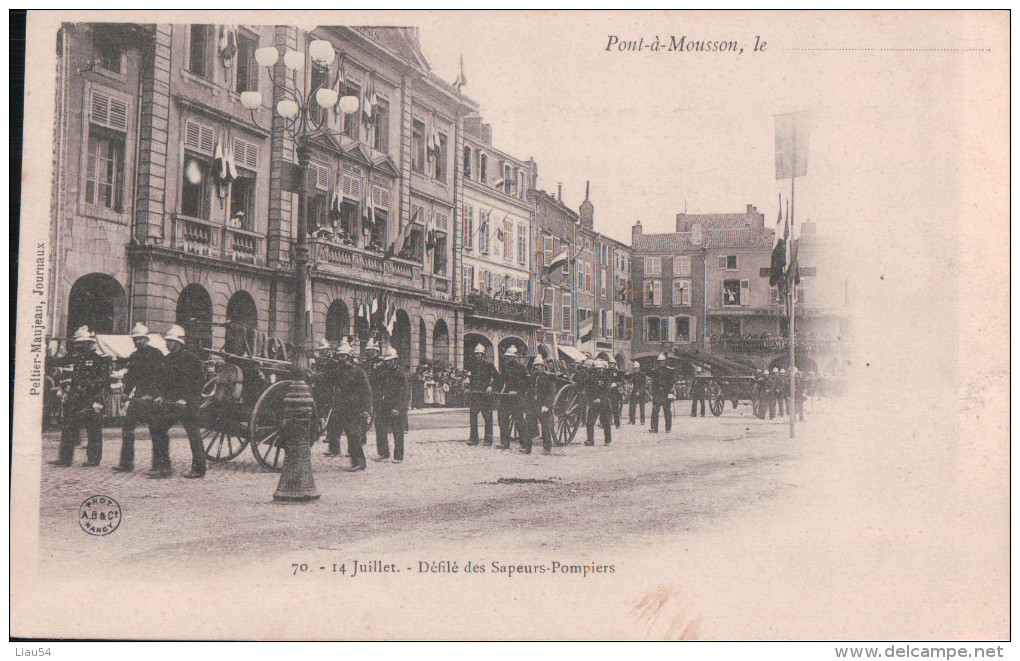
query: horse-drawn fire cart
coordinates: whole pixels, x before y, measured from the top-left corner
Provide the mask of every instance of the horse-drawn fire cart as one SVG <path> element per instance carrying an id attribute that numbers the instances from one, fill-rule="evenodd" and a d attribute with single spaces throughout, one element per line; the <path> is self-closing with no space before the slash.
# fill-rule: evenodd
<path id="1" fill-rule="evenodd" d="M 721 416 L 727 401 L 731 402 L 734 409 L 743 400 L 751 404 L 754 415 L 763 419 L 768 408 L 762 382 L 755 376 L 756 368 L 751 364 L 723 357 L 690 347 L 674 347 L 671 357 L 681 363 L 686 369 L 680 370 L 693 381 L 700 381 L 711 411 L 714 416 Z"/>

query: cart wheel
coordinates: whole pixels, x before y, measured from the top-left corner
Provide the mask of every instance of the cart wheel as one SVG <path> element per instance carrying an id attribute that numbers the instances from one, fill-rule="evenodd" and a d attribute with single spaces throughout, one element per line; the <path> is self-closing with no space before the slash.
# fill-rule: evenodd
<path id="1" fill-rule="evenodd" d="M 553 439 L 557 446 L 563 446 L 571 443 L 578 431 L 584 411 L 584 405 L 579 390 L 572 384 L 567 384 L 562 387 L 555 396 L 552 409 L 554 422 L 553 427 Z"/>
<path id="2" fill-rule="evenodd" d="M 285 440 L 282 436 L 282 425 L 284 418 L 284 398 L 292 382 L 288 381 L 278 381 L 267 388 L 258 399 L 252 411 L 249 427 L 250 432 L 249 437 L 253 453 L 257 461 L 264 469 L 274 472 L 281 472 L 286 452 Z M 310 426 L 310 445 L 319 437 L 318 422 L 313 422 Z M 313 401 L 312 422 L 320 420 Z"/>
<path id="3" fill-rule="evenodd" d="M 241 454 L 248 444 L 248 438 L 244 435 L 245 429 L 220 411 L 215 409 L 211 405 L 213 401 L 208 399 L 202 403 L 200 411 L 200 435 L 206 456 L 209 461 L 222 463 L 232 460 Z"/>
<path id="4" fill-rule="evenodd" d="M 715 380 L 711 380 L 708 386 L 708 396 L 710 409 L 713 415 L 717 417 L 722 414 L 724 407 L 724 401 L 721 383 Z"/>

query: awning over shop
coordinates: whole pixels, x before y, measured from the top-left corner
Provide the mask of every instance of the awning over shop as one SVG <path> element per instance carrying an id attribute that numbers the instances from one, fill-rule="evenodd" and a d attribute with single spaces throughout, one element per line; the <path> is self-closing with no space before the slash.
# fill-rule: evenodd
<path id="1" fill-rule="evenodd" d="M 571 346 L 558 346 L 559 351 L 562 356 L 567 358 L 576 362 L 583 362 L 586 358 L 583 352 Z"/>

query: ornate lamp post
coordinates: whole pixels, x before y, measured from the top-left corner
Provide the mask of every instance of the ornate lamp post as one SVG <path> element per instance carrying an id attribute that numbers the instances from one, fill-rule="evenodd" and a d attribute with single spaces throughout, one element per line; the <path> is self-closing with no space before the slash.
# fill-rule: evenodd
<path id="1" fill-rule="evenodd" d="M 338 106 L 345 115 L 356 112 L 359 106 L 359 98 L 352 96 L 339 97 L 338 91 L 322 84 L 310 90 L 304 80 L 305 53 L 288 48 L 282 58 L 288 74 L 279 83 L 272 70 L 281 56 L 276 46 L 256 49 L 255 58 L 259 65 L 267 69 L 274 90 L 283 89 L 283 97 L 276 102 L 275 111 L 283 119 L 282 132 L 295 141 L 300 175 L 297 239 L 294 249 L 295 289 L 295 313 L 292 328 L 292 385 L 284 399 L 285 420 L 282 435 L 287 448 L 283 469 L 274 500 L 300 502 L 318 499 L 311 467 L 310 438 L 312 426 L 313 396 L 307 381 L 309 370 L 308 348 L 310 321 L 310 263 L 307 239 L 308 229 L 308 179 L 312 140 L 323 135 L 339 136 L 339 132 L 328 127 L 326 110 Z M 336 54 L 331 43 L 324 40 L 314 40 L 309 43 L 307 57 L 317 64 L 328 67 L 334 61 Z M 255 112 L 262 104 L 262 94 L 256 91 L 246 91 L 240 95 L 241 104 L 251 112 L 253 121 Z M 292 85 L 286 86 L 288 76 Z M 317 105 L 321 112 L 313 112 Z"/>

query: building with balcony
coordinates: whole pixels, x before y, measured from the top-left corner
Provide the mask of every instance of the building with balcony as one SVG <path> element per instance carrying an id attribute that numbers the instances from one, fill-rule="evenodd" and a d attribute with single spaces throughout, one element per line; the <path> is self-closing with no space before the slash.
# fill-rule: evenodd
<path id="1" fill-rule="evenodd" d="M 84 323 L 98 332 L 124 333 L 137 320 L 158 331 L 179 322 L 198 346 L 220 348 L 226 339 L 225 321 L 237 322 L 263 337 L 288 339 L 294 318 L 293 244 L 296 237 L 299 187 L 304 183 L 296 161 L 296 145 L 283 129 L 284 120 L 274 108 L 286 89 L 310 90 L 325 86 L 361 100 L 355 113 L 312 107 L 313 120 L 336 133 L 315 139 L 308 173 L 312 340 L 353 335 L 363 342 L 373 333 L 396 346 L 408 367 L 430 358 L 460 364 L 466 310 L 459 289 L 463 121 L 478 105 L 433 74 L 419 47 L 416 29 L 319 26 L 310 32 L 288 26 L 67 24 L 60 30 L 52 237 L 51 333 L 63 337 Z M 270 72 L 255 61 L 255 50 L 267 45 L 304 54 L 304 64 L 291 74 L 280 59 Z M 308 58 L 308 44 L 316 38 L 331 43 L 338 57 L 327 67 Z M 260 91 L 262 106 L 251 112 L 240 104 L 241 93 Z M 358 314 L 373 307 L 383 312 Z"/>
<path id="2" fill-rule="evenodd" d="M 635 357 L 650 356 L 683 344 L 752 362 L 762 368 L 788 364 L 789 339 L 788 312 L 777 288 L 770 287 L 771 252 L 775 239 L 775 229 L 765 227 L 764 216 L 749 204 L 745 213 L 728 214 L 678 214 L 676 233 L 644 234 L 639 221 L 632 229 L 635 335 L 632 348 Z M 797 310 L 798 365 L 828 370 L 846 349 L 848 324 L 844 306 L 827 292 L 814 309 L 808 306 Z M 808 296 L 820 267 L 813 262 L 824 254 L 810 245 L 821 245 L 814 237 L 813 225 L 805 224 L 799 299 Z"/>
<path id="3" fill-rule="evenodd" d="M 535 299 L 533 230 L 535 204 L 526 193 L 534 184 L 538 171 L 533 160 L 523 161 L 492 147 L 491 127 L 475 115 L 464 120 L 464 143 L 462 151 L 463 196 L 461 237 L 461 280 L 464 301 L 468 306 L 464 337 L 464 352 L 471 353 L 480 343 L 496 363 L 509 346 L 517 346 L 519 350 L 533 355 L 536 350 L 536 329 L 541 328 L 541 310 Z"/>
<path id="4" fill-rule="evenodd" d="M 575 301 L 579 270 L 577 259 L 581 254 L 577 246 L 584 245 L 578 231 L 578 214 L 562 202 L 562 186 L 555 196 L 537 188 L 529 191 L 529 198 L 535 202 L 535 233 L 536 257 L 534 267 L 538 290 L 535 295 L 541 310 L 541 328 L 537 331 L 538 351 L 551 357 L 554 345 L 574 347 L 577 343 L 575 311 L 579 309 Z"/>

